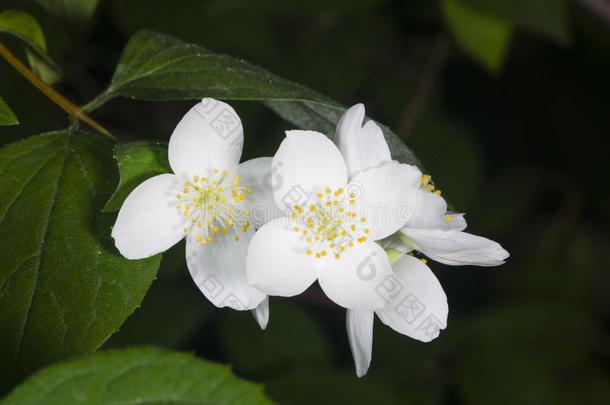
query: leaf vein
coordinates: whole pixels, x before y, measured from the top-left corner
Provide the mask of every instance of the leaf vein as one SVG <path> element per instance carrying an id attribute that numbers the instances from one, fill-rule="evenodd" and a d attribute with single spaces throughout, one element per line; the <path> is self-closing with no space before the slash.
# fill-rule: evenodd
<path id="1" fill-rule="evenodd" d="M 22 193 L 25 188 L 40 172 L 42 169 L 58 152 L 55 152 L 37 168 L 35 172 L 24 182 L 22 186 L 11 201 L 2 214 L 0 218 L 0 225 L 5 220 L 6 214 L 10 209 Z M 29 152 L 27 153 L 22 156 L 29 154 Z M 3 171 L 0 171 L 0 175 L 1 173 Z M 34 150 L 30 151 L 33 152 Z M 39 149 L 41 148 L 36 148 Z"/>
<path id="2" fill-rule="evenodd" d="M 40 253 L 36 253 L 24 259 L 21 263 L 20 263 L 12 270 L 10 271 L 8 275 L 0 286 L 0 298 L 4 295 L 5 291 L 5 287 L 6 283 L 12 276 L 16 274 L 19 270 L 25 263 L 34 258 L 40 256 Z"/>
<path id="3" fill-rule="evenodd" d="M 27 312 L 26 313 L 24 325 L 20 332 L 19 343 L 13 361 L 13 365 L 16 363 L 22 348 L 23 340 L 24 335 L 30 320 L 30 316 L 35 296 L 37 291 L 39 276 L 41 268 L 43 252 L 45 247 L 45 243 L 48 233 L 49 225 L 51 221 L 51 214 L 54 210 L 58 195 L 58 189 L 64 174 L 67 161 L 69 144 L 70 144 L 71 137 L 69 134 L 64 150 L 65 152 L 63 164 L 58 176 L 56 184 L 56 191 L 53 196 L 51 203 L 51 207 L 44 228 L 41 240 L 41 244 L 40 259 L 36 271 L 36 275 L 33 289 L 29 300 Z"/>

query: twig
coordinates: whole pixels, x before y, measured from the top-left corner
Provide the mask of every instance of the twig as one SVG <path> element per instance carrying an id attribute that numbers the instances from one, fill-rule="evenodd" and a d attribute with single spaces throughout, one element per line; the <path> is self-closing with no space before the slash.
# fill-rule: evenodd
<path id="1" fill-rule="evenodd" d="M 76 105 L 57 92 L 43 81 L 31 71 L 22 63 L 0 42 L 0 55 L 23 76 L 36 87 L 69 114 L 78 118 L 88 124 L 102 134 L 114 140 L 118 139 L 95 121 L 88 116 Z"/>
<path id="2" fill-rule="evenodd" d="M 415 126 L 421 113 L 429 98 L 439 73 L 444 65 L 448 51 L 448 40 L 445 33 L 439 33 L 436 37 L 428 59 L 418 82 L 416 92 L 402 114 L 399 123 L 397 133 L 401 139 L 406 140 L 409 135 Z"/>
<path id="3" fill-rule="evenodd" d="M 610 2 L 605 0 L 575 0 L 582 6 L 588 8 L 592 12 L 602 19 L 605 23 L 610 25 Z"/>

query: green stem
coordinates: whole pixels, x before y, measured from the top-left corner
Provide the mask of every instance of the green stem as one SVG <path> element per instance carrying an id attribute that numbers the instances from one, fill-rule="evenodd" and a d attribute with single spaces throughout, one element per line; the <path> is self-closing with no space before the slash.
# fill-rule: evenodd
<path id="1" fill-rule="evenodd" d="M 92 100 L 88 103 L 82 106 L 81 109 L 84 112 L 90 112 L 98 108 L 114 97 L 115 96 L 111 94 L 107 91 L 105 91 Z"/>

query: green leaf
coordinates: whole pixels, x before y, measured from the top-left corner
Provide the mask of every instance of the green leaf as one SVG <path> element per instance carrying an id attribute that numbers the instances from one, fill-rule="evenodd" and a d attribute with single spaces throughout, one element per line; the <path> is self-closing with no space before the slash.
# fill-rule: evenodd
<path id="1" fill-rule="evenodd" d="M 151 100 L 191 99 L 200 98 L 204 95 L 209 97 L 247 100 L 278 99 L 319 101 L 337 105 L 333 101 L 305 87 L 278 77 L 260 68 L 241 60 L 209 51 L 197 45 L 185 43 L 172 37 L 150 31 L 140 31 L 131 38 L 124 51 L 107 92 L 112 95 L 120 95 Z"/>
<path id="2" fill-rule="evenodd" d="M 47 47 L 43 32 L 36 19 L 27 13 L 16 10 L 7 10 L 0 13 L 0 30 L 14 35 L 25 41 L 33 47 L 37 47 L 46 52 Z"/>
<path id="3" fill-rule="evenodd" d="M 459 46 L 474 59 L 492 72 L 498 72 L 502 67 L 509 45 L 512 29 L 511 25 L 507 20 L 479 10 L 468 5 L 461 0 L 442 0 L 441 3 L 443 12 L 449 26 L 452 31 Z"/>
<path id="4" fill-rule="evenodd" d="M 48 84 L 52 84 L 61 79 L 62 75 L 61 70 L 52 59 L 47 52 L 47 48 L 45 38 L 42 30 L 36 19 L 27 13 L 16 10 L 7 10 L 0 13 L 0 32 L 4 32 L 12 35 L 22 40 L 26 45 L 26 55 L 31 68 L 38 76 Z"/>
<path id="5" fill-rule="evenodd" d="M 541 34 L 561 44 L 569 43 L 570 37 L 568 26 L 568 5 L 566 0 L 462 0 L 464 4 L 471 6 L 480 10 L 497 16 L 512 22 L 519 26 Z"/>
<path id="6" fill-rule="evenodd" d="M 212 97 L 221 99 L 266 101 L 268 106 L 292 123 L 302 128 L 317 129 L 332 137 L 339 117 L 345 111 L 345 107 L 327 97 L 305 87 L 281 78 L 242 60 L 211 52 L 197 45 L 188 44 L 169 36 L 149 31 L 140 31 L 131 38 L 124 51 L 108 89 L 84 108 L 88 112 L 116 96 L 124 96 L 152 100 L 196 99 L 204 97 Z M 396 135 L 386 127 L 383 128 L 394 158 L 409 163 L 417 163 L 414 156 Z"/>
<path id="7" fill-rule="evenodd" d="M 3 243 L 0 254 L 0 394 L 38 368 L 59 360 L 95 351 L 139 305 L 155 276 L 161 255 L 138 261 L 125 260 L 116 250 L 110 236 L 114 215 L 98 213 L 117 183 L 112 154 L 112 144 L 103 139 L 82 133 L 62 131 L 35 136 L 0 149 L 0 239 Z"/>
<path id="8" fill-rule="evenodd" d="M 114 212 L 119 210 L 124 200 L 135 187 L 147 179 L 156 175 L 171 172 L 168 160 L 167 142 L 142 141 L 138 141 L 130 143 L 117 144 L 114 149 L 114 157 L 118 164 L 120 175 L 120 181 L 114 193 L 101 211 L 105 212 Z"/>
<path id="9" fill-rule="evenodd" d="M 102 349 L 115 349 L 131 347 L 141 345 L 152 345 L 157 347 L 181 349 L 190 342 L 210 316 L 219 315 L 217 308 L 206 299 L 186 271 L 185 241 L 183 240 L 164 252 L 162 260 L 157 275 L 157 280 L 148 291 L 140 307 L 128 318 L 119 331 L 110 337 L 104 344 Z M 248 311 L 234 311 L 226 310 L 231 313 L 244 312 L 249 316 L 251 321 L 255 323 L 254 319 Z"/>
<path id="10" fill-rule="evenodd" d="M 32 71 L 47 84 L 52 84 L 56 83 L 61 80 L 62 76 L 60 69 L 55 65 L 51 65 L 37 53 L 30 50 L 31 49 L 26 49 L 26 56 L 29 64 Z"/>
<path id="11" fill-rule="evenodd" d="M 319 102 L 302 101 L 268 101 L 264 103 L 281 117 L 303 129 L 315 130 L 327 134 L 332 138 L 335 132 L 336 125 L 346 108 Z M 414 154 L 397 135 L 393 133 L 389 127 L 377 122 L 383 132 L 391 151 L 392 157 L 397 161 L 418 165 L 419 161 Z"/>
<path id="12" fill-rule="evenodd" d="M 35 0 L 51 14 L 57 18 L 64 21 L 69 24 L 81 27 L 89 21 L 95 12 L 97 6 L 98 0 Z"/>
<path id="13" fill-rule="evenodd" d="M 4 101 L 0 96 L 0 125 L 6 126 L 9 125 L 16 125 L 20 123 L 14 113 Z"/>
<path id="14" fill-rule="evenodd" d="M 201 360 L 190 354 L 168 352 L 151 348 L 138 348 L 125 350 L 97 353 L 85 358 L 47 368 L 24 383 L 3 400 L 0 405 L 50 405 L 79 404 L 94 405 L 117 404 L 160 404 L 269 405 L 273 404 L 263 395 L 262 386 L 238 379 L 231 374 L 229 367 Z"/>

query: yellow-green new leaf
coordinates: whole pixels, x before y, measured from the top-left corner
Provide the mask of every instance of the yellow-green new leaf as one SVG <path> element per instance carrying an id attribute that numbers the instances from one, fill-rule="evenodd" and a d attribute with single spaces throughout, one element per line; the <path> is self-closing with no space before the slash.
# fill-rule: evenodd
<path id="1" fill-rule="evenodd" d="M 460 0 L 442 0 L 441 3 L 444 16 L 458 44 L 464 52 L 492 72 L 497 72 L 501 69 L 508 50 L 513 27 L 507 20 L 479 10 L 464 3 Z"/>
<path id="2" fill-rule="evenodd" d="M 15 114 L 4 101 L 0 96 L 0 126 L 16 125 L 20 123 L 19 122 Z"/>
<path id="3" fill-rule="evenodd" d="M 45 38 L 42 30 L 36 19 L 27 13 L 16 10 L 7 10 L 0 13 L 0 32 L 4 32 L 12 35 L 22 40 L 26 46 L 26 55 L 31 69 L 43 80 L 48 84 L 52 84 L 60 80 L 62 76 L 61 69 L 57 66 L 48 53 Z"/>
<path id="4" fill-rule="evenodd" d="M 507 20 L 513 23 L 519 28 L 527 29 L 531 32 L 537 33 L 563 45 L 567 44 L 570 40 L 569 23 L 569 5 L 568 0 L 462 0 L 465 4 Z"/>

